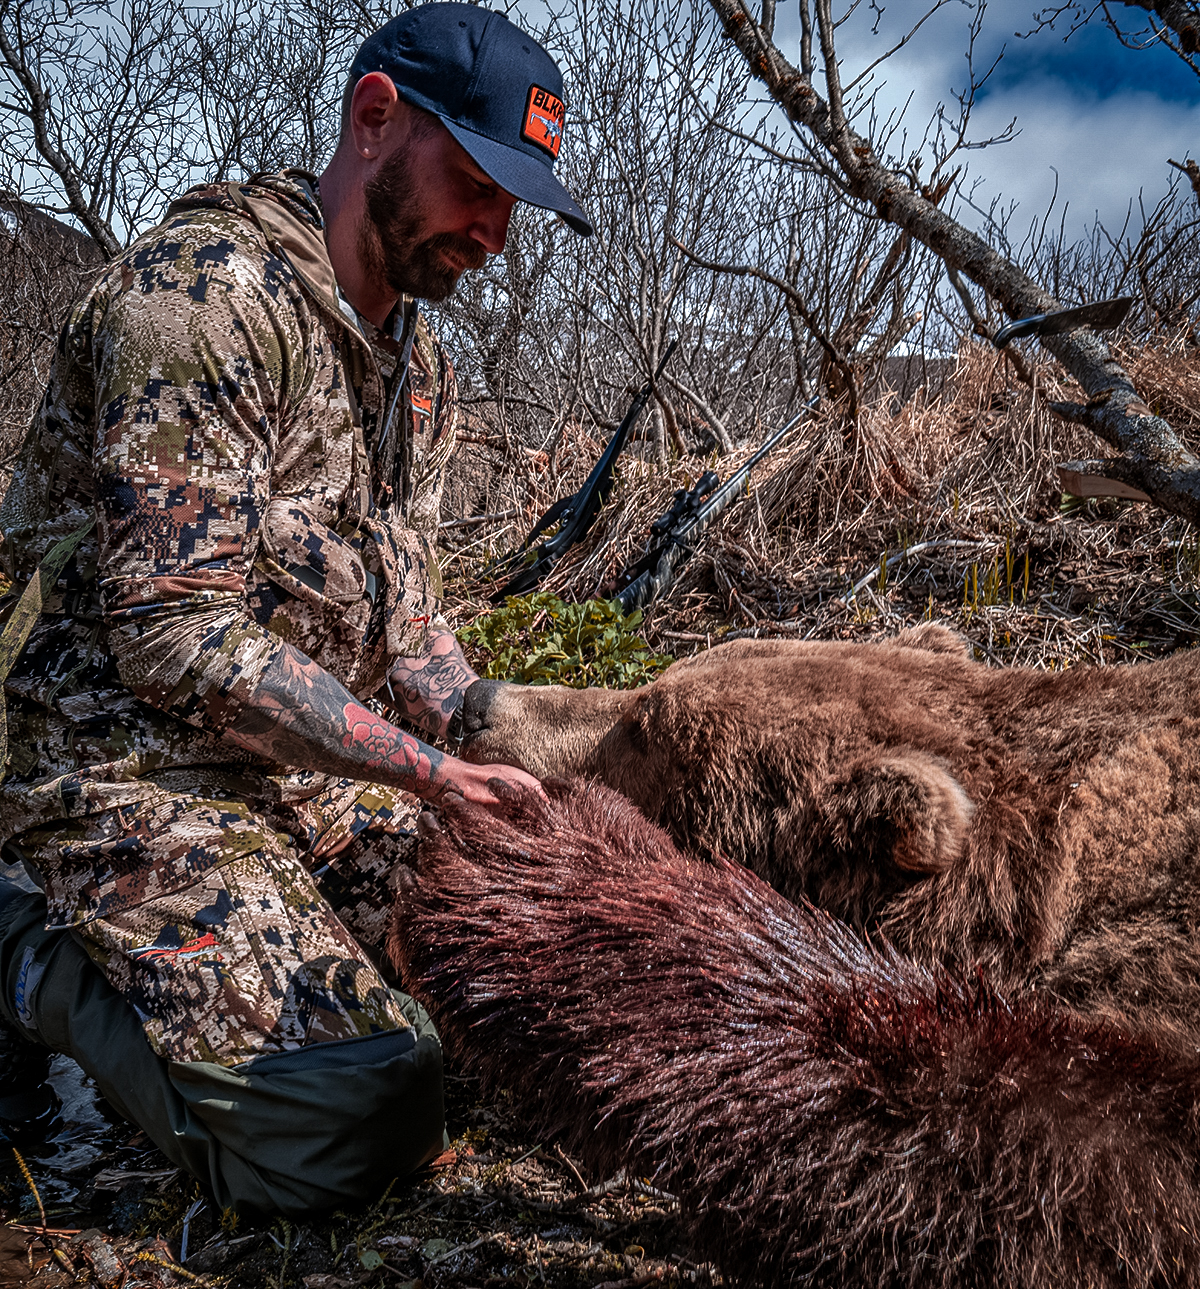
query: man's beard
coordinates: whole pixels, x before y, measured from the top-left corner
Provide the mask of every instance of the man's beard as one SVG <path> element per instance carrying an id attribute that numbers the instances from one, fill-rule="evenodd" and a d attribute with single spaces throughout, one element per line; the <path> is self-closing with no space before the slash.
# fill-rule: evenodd
<path id="1" fill-rule="evenodd" d="M 422 239 L 424 216 L 410 165 L 410 148 L 401 144 L 364 186 L 365 210 L 358 230 L 357 247 L 360 260 L 368 276 L 386 283 L 392 291 L 437 302 L 445 299 L 453 290 L 462 269 L 483 267 L 487 252 L 475 241 L 449 232 Z M 460 267 L 450 267 L 438 252 L 447 252 Z"/>

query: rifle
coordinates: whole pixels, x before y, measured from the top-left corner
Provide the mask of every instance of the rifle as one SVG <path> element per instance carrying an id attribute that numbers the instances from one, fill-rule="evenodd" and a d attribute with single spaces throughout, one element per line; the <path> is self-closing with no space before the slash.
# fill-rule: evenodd
<path id="1" fill-rule="evenodd" d="M 753 468 L 783 440 L 820 401 L 816 397 L 803 405 L 799 413 L 757 450 L 749 460 L 722 485 L 714 472 L 706 472 L 691 490 L 681 489 L 676 492 L 670 509 L 653 524 L 647 552 L 640 560 L 625 569 L 617 579 L 615 593 L 608 598 L 616 600 L 625 614 L 643 607 L 673 584 L 681 567 L 695 551 L 699 540 L 710 524 L 742 495 Z"/>
<path id="2" fill-rule="evenodd" d="M 615 463 L 677 344 L 677 338 L 670 343 L 651 380 L 642 387 L 586 481 L 577 492 L 558 501 L 543 514 L 517 551 L 500 562 L 499 571 L 506 571 L 522 560 L 538 537 L 557 523 L 561 524 L 558 531 L 538 547 L 531 562 L 489 597 L 491 603 L 500 603 L 509 596 L 524 594 L 536 587 L 551 571 L 566 550 L 585 536 L 612 488 Z"/>

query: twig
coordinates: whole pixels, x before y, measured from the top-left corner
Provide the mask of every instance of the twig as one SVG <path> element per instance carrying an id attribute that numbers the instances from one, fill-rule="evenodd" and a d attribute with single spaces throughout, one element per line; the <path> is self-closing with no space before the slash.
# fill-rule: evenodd
<path id="1" fill-rule="evenodd" d="M 19 1168 L 36 1201 L 41 1221 L 40 1233 L 44 1234 L 48 1233 L 45 1210 L 40 1194 L 31 1173 L 22 1156 L 15 1146 L 11 1148 Z"/>
<path id="2" fill-rule="evenodd" d="M 475 1249 L 484 1244 L 494 1242 L 499 1238 L 497 1233 L 489 1233 L 468 1244 L 459 1246 L 440 1255 L 426 1264 L 426 1271 L 455 1256 Z"/>
<path id="3" fill-rule="evenodd" d="M 508 1167 L 513 1167 L 541 1151 L 543 1146 L 539 1143 L 516 1159 L 509 1162 Z M 536 620 L 533 627 L 538 626 Z"/>
<path id="4" fill-rule="evenodd" d="M 188 1248 L 190 1225 L 193 1219 L 204 1207 L 206 1203 L 205 1198 L 201 1197 L 195 1200 L 185 1214 L 182 1227 L 179 1259 L 180 1263 L 186 1262 L 188 1254 Z"/>
<path id="5" fill-rule="evenodd" d="M 82 1229 L 66 1228 L 51 1228 L 18 1223 L 13 1221 L 4 1224 L 7 1229 L 45 1235 L 68 1237 L 80 1234 Z"/>
<path id="6" fill-rule="evenodd" d="M 51 1241 L 57 1233 L 48 1228 L 42 1198 L 30 1171 L 19 1151 L 14 1145 L 12 1150 L 18 1166 L 36 1201 L 41 1222 L 41 1224 L 35 1233 L 45 1239 L 50 1248 L 51 1255 L 55 1261 L 73 1276 L 77 1271 L 70 1258 Z"/>
<path id="7" fill-rule="evenodd" d="M 760 622 L 755 627 L 728 632 L 722 638 L 723 643 L 745 638 L 759 638 L 761 633 L 789 635 L 806 631 L 811 628 L 811 623 L 804 621 L 777 621 L 768 619 Z"/>
<path id="8" fill-rule="evenodd" d="M 144 1250 L 134 1254 L 132 1261 L 137 1262 L 145 1262 L 168 1270 L 174 1275 L 182 1277 L 190 1282 L 203 1286 L 210 1286 L 213 1282 L 201 1276 L 186 1269 L 177 1263 L 166 1260 L 148 1251 Z"/>
<path id="9" fill-rule="evenodd" d="M 581 1190 L 586 1191 L 588 1188 L 585 1180 L 578 1169 L 562 1149 L 561 1144 L 555 1143 L 555 1151 L 559 1158 L 568 1168 L 579 1184 Z"/>
<path id="10" fill-rule="evenodd" d="M 713 262 L 699 256 L 683 243 L 672 236 L 668 238 L 682 254 L 707 271 L 735 276 L 750 276 L 776 288 L 789 300 L 804 324 L 826 353 L 830 361 L 842 375 L 849 398 L 848 414 L 852 422 L 857 423 L 859 411 L 859 394 L 857 378 L 847 356 L 825 333 L 808 307 L 804 298 L 796 288 L 789 283 L 753 265 L 736 265 Z"/>
<path id="11" fill-rule="evenodd" d="M 633 1183 L 633 1188 L 636 1192 L 652 1198 L 674 1204 L 679 1202 L 678 1196 L 666 1191 L 656 1188 L 636 1178 Z"/>
<path id="12" fill-rule="evenodd" d="M 576 1199 L 585 1199 L 598 1198 L 626 1185 L 628 1180 L 626 1174 L 624 1169 L 612 1178 L 603 1181 L 588 1189 Z"/>
<path id="13" fill-rule="evenodd" d="M 986 549 L 997 545 L 998 541 L 994 539 L 979 541 L 960 539 L 941 539 L 919 543 L 905 549 L 888 559 L 884 566 L 887 570 L 897 563 L 911 556 L 930 549 L 954 547 L 974 549 Z M 847 607 L 860 591 L 879 575 L 879 565 L 858 581 L 845 596 L 838 598 L 831 602 Z"/>
<path id="14" fill-rule="evenodd" d="M 971 322 L 974 333 L 990 344 L 994 344 L 996 328 L 989 325 L 980 314 L 961 277 L 956 269 L 946 264 L 947 279 L 959 296 Z M 1000 352 L 1012 363 L 1019 379 L 1030 388 L 1034 388 L 1034 378 L 1032 370 L 1020 351 L 1010 345 Z"/>
<path id="15" fill-rule="evenodd" d="M 516 509 L 510 509 L 505 511 L 442 522 L 438 526 L 439 531 L 473 526 L 481 523 L 513 517 L 520 512 Z"/>

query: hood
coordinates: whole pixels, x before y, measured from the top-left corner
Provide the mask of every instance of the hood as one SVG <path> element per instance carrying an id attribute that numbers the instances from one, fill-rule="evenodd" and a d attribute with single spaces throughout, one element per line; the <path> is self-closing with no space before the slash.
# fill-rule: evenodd
<path id="1" fill-rule="evenodd" d="M 290 169 L 277 174 L 257 174 L 247 181 L 205 185 L 191 189 L 169 207 L 168 214 L 178 214 L 207 207 L 232 205 L 247 214 L 265 235 L 274 249 L 283 254 L 307 287 L 333 315 L 345 318 L 338 301 L 336 280 L 324 240 L 324 218 L 316 192 L 316 177 L 304 170 Z"/>

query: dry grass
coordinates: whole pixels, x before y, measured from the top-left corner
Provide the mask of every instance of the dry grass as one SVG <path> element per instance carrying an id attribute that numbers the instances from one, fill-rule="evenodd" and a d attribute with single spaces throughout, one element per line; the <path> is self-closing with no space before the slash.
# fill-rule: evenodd
<path id="1" fill-rule="evenodd" d="M 648 611 L 646 635 L 653 646 L 683 654 L 710 642 L 748 634 L 860 640 L 889 634 L 921 620 L 937 619 L 964 633 L 987 661 L 1056 667 L 1082 660 L 1109 662 L 1166 651 L 1199 639 L 1200 544 L 1189 526 L 1146 505 L 1110 501 L 1064 504 L 1054 464 L 1097 452 L 1091 435 L 1049 414 L 1044 403 L 1078 394 L 1043 363 L 1033 391 L 1015 381 L 1003 357 L 968 342 L 946 391 L 935 399 L 915 398 L 900 408 L 886 392 L 865 408 L 857 430 L 848 429 L 835 407 L 815 416 L 757 470 L 750 495 L 715 524 L 672 592 Z M 569 553 L 545 584 L 567 600 L 600 595 L 623 565 L 640 554 L 651 521 L 667 508 L 672 494 L 711 466 L 726 475 L 751 453 L 749 447 L 730 461 L 684 460 L 665 471 L 633 458 L 625 459 L 614 495 L 586 541 Z M 452 612 L 462 622 L 486 608 L 488 558 L 512 543 L 553 500 L 579 484 L 604 444 L 580 432 L 567 444 L 552 472 L 544 461 L 508 460 L 504 526 L 476 525 L 447 560 Z M 1149 398 L 1187 436 L 1200 438 L 1200 358 L 1179 344 L 1168 343 L 1127 356 Z"/>

